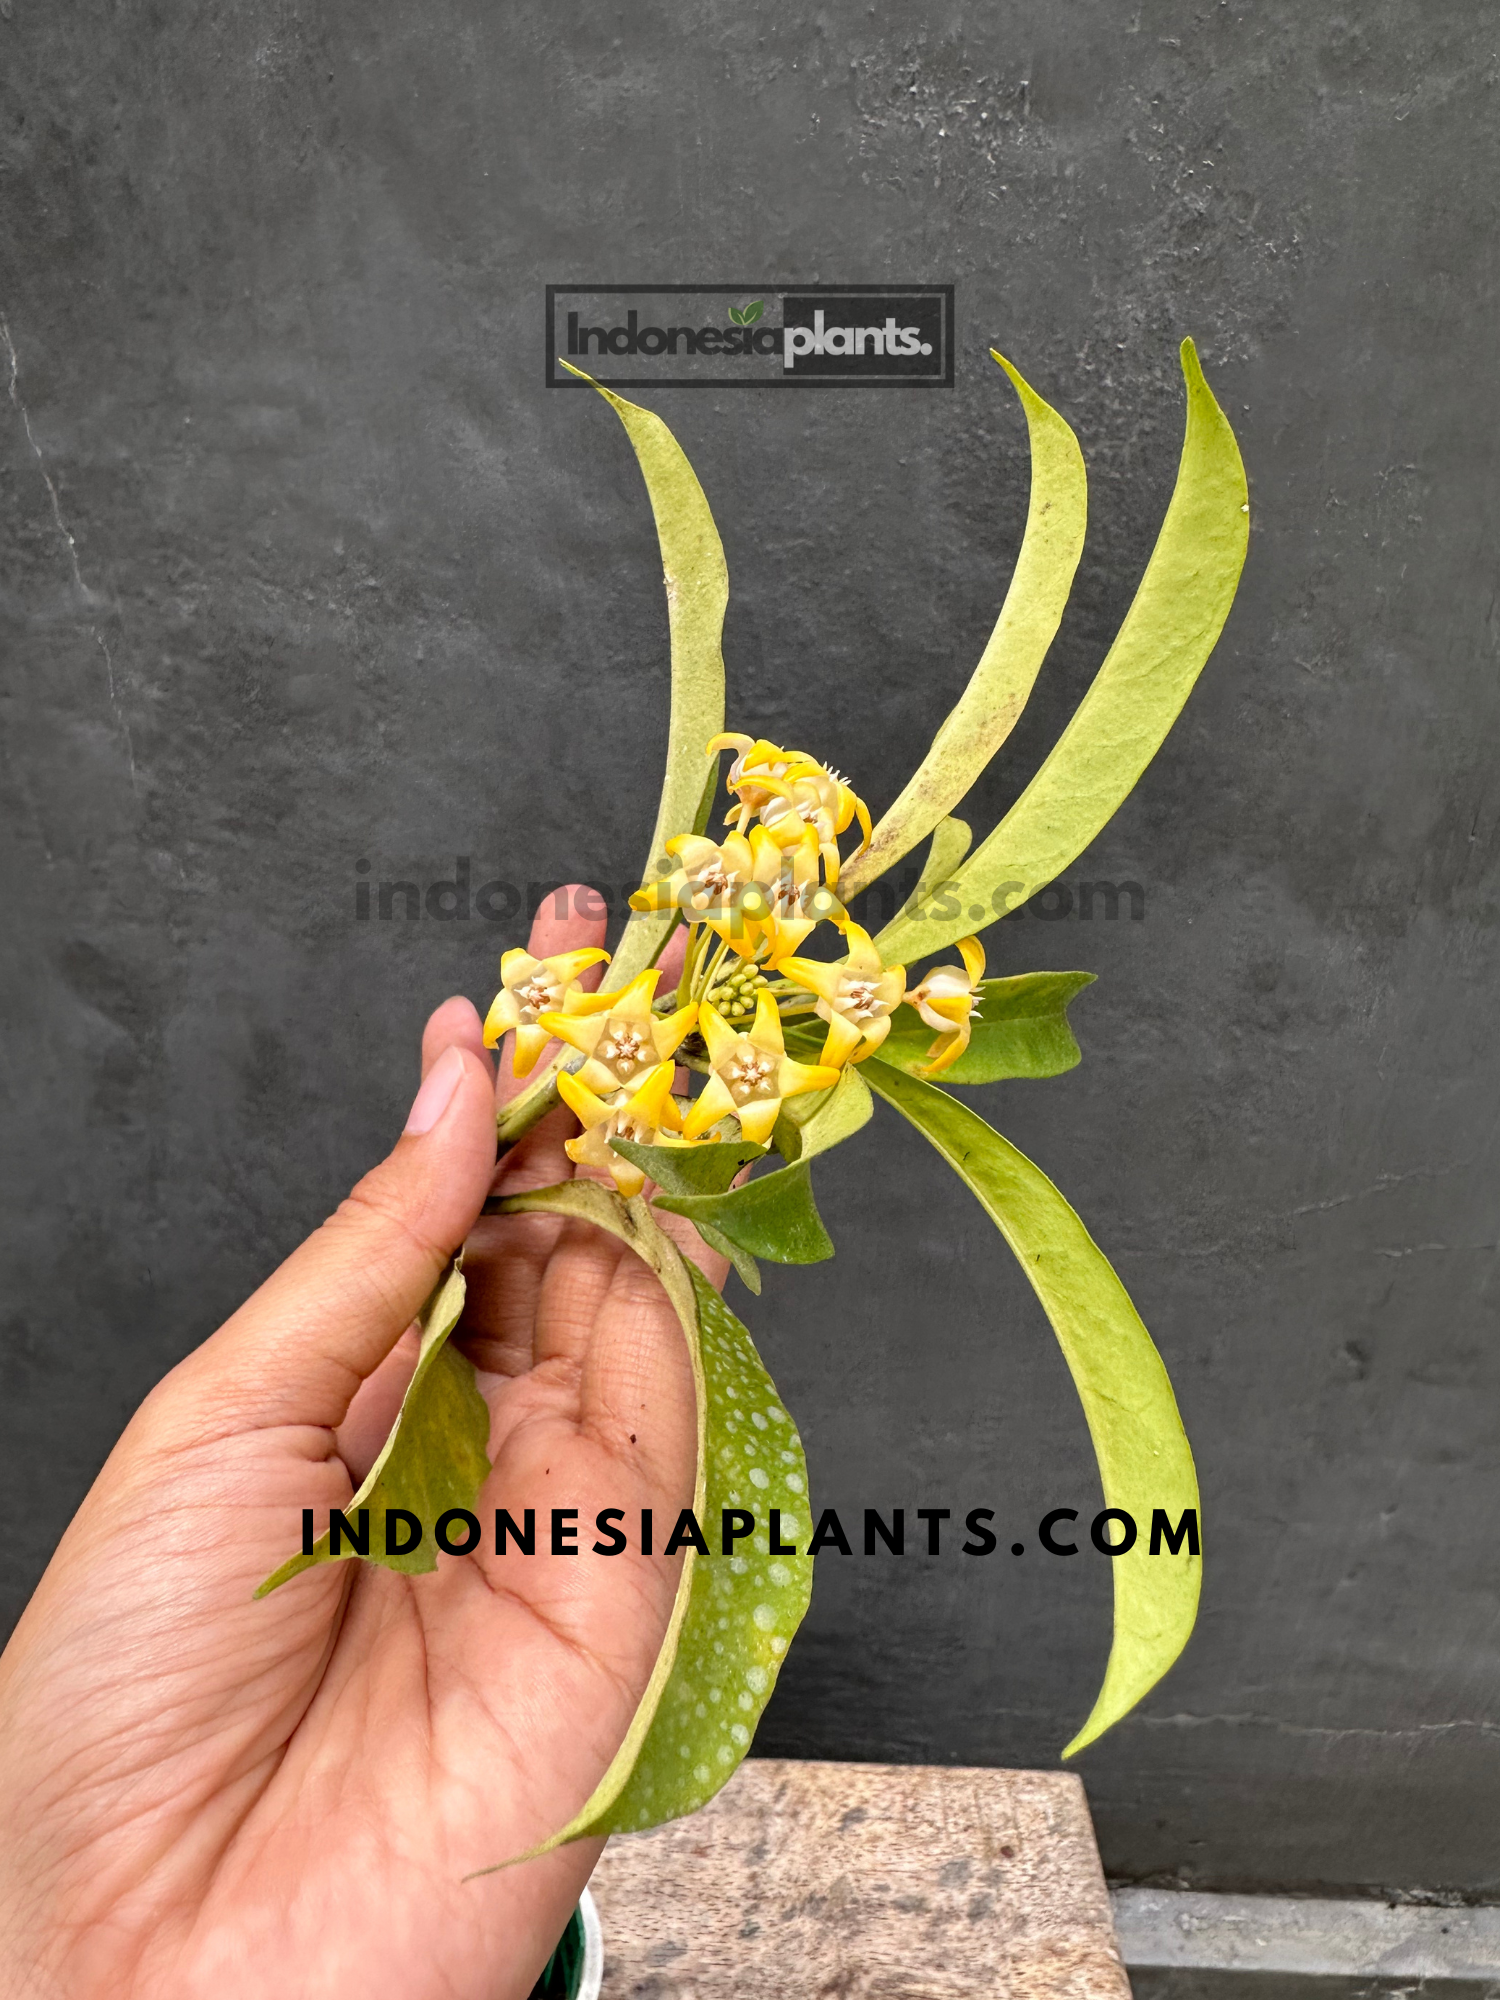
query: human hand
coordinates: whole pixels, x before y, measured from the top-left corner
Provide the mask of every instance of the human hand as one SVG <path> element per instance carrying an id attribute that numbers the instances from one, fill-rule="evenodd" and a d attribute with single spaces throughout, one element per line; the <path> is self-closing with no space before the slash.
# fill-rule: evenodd
<path id="1" fill-rule="evenodd" d="M 491 1472 L 481 1509 L 577 1506 L 582 1526 L 604 1505 L 677 1512 L 693 1495 L 695 1427 L 691 1373 L 678 1320 L 647 1266 L 605 1232 L 545 1215 L 479 1218 L 485 1198 L 571 1178 L 566 1111 L 547 1117 L 494 1171 L 494 1082 L 473 1006 L 454 999 L 434 1013 L 423 1040 L 423 1085 L 396 1149 L 226 1324 L 166 1377 L 133 1418 L 76 1516 L 0 1661 L 0 1980 L 6 1994 L 162 2000 L 360 1993 L 368 2000 L 522 2000 L 552 1949 L 603 1844 L 591 1839 L 474 1881 L 467 1873 L 522 1852 L 566 1823 L 592 1791 L 624 1737 L 666 1629 L 680 1558 L 594 1557 L 585 1525 L 578 1557 L 440 1556 L 436 1573 L 411 1578 L 353 1561 L 320 1565 L 256 1603 L 253 1589 L 297 1545 L 301 1512 L 347 1505 L 393 1420 L 416 1357 L 412 1320 L 461 1242 L 469 1297 L 458 1335 L 491 1410 Z M 537 956 L 599 942 L 604 924 L 540 917 L 531 938 Z M 718 1284 L 725 1269 L 675 1217 L 660 1219 Z"/>

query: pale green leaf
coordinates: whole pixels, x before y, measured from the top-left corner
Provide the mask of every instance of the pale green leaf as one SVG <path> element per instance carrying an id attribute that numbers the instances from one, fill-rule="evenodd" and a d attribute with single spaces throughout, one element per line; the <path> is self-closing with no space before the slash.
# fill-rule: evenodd
<path id="1" fill-rule="evenodd" d="M 1024 707 L 1063 616 L 1086 533 L 1087 475 L 1077 440 L 1066 421 L 1037 395 L 1006 359 L 991 350 L 1020 395 L 1028 426 L 1032 464 L 1031 492 L 1026 529 L 1009 590 L 989 642 L 961 698 L 942 725 L 921 765 L 874 831 L 871 845 L 841 873 L 840 895 L 856 896 L 924 838 L 970 789 L 1011 732 Z"/>
<path id="2" fill-rule="evenodd" d="M 589 1219 L 629 1244 L 659 1275 L 682 1325 L 692 1361 L 698 1400 L 699 1450 L 693 1508 L 712 1553 L 686 1548 L 672 1615 L 655 1668 L 624 1743 L 589 1801 L 567 1826 L 519 1860 L 587 1835 L 637 1830 L 695 1811 L 723 1786 L 743 1758 L 810 1597 L 813 1562 L 806 1553 L 772 1554 L 768 1546 L 769 1509 L 781 1509 L 781 1540 L 805 1550 L 812 1526 L 805 1460 L 797 1432 L 746 1331 L 695 1267 L 681 1258 L 638 1197 L 627 1203 L 595 1182 L 574 1181 L 503 1200 L 506 1212 L 551 1212 Z M 729 1557 L 721 1555 L 721 1512 L 734 1506 L 754 1512 L 757 1531 Z"/>
<path id="3" fill-rule="evenodd" d="M 1050 1319 L 1084 1407 L 1108 1506 L 1129 1512 L 1141 1533 L 1131 1551 L 1113 1558 L 1114 1638 L 1102 1690 L 1087 1721 L 1063 1752 L 1066 1757 L 1085 1747 L 1134 1707 L 1177 1659 L 1193 1630 L 1199 1595 L 1202 1560 L 1188 1551 L 1149 1553 L 1149 1525 L 1158 1507 L 1176 1524 L 1184 1510 L 1200 1508 L 1195 1470 L 1166 1369 L 1124 1287 L 1074 1211 L 1046 1176 L 975 1113 L 941 1090 L 872 1060 L 864 1065 L 867 1082 L 927 1137 L 974 1194 L 1006 1239 Z"/>
<path id="4" fill-rule="evenodd" d="M 720 640 L 729 591 L 723 549 L 704 492 L 688 460 L 666 424 L 655 413 L 626 401 L 581 371 L 563 363 L 594 386 L 619 415 L 641 467 L 655 517 L 664 570 L 670 629 L 672 695 L 665 776 L 645 880 L 658 876 L 667 839 L 692 829 L 704 790 L 706 744 L 724 728 L 725 679 Z M 603 990 L 618 990 L 648 965 L 674 920 L 673 911 L 632 917 L 602 983 Z"/>
<path id="5" fill-rule="evenodd" d="M 465 1280 L 453 1266 L 434 1293 L 420 1316 L 421 1338 L 417 1366 L 390 1434 L 367 1478 L 343 1512 L 354 1523 L 362 1509 L 368 1512 L 370 1561 L 405 1574 L 429 1573 L 437 1566 L 432 1527 L 442 1513 L 454 1507 L 472 1510 L 491 1465 L 487 1453 L 490 1422 L 488 1408 L 479 1392 L 471 1363 L 447 1344 L 464 1306 Z M 333 1557 L 325 1531 L 310 1554 L 292 1556 L 257 1588 L 259 1598 L 303 1571 L 326 1561 L 346 1559 L 354 1553 L 346 1545 Z M 415 1549 L 405 1554 L 386 1554 L 386 1517 L 389 1509 L 405 1509 L 423 1525 L 423 1537 Z M 408 1530 L 398 1522 L 395 1540 L 405 1541 Z"/>
<path id="6" fill-rule="evenodd" d="M 969 1047 L 941 1076 L 941 1084 L 975 1085 L 1016 1078 L 1044 1078 L 1063 1073 L 1078 1064 L 1081 1053 L 1067 1018 L 1066 1007 L 1096 976 L 1085 972 L 1041 972 L 983 981 L 977 990 Z M 891 1028 L 878 1053 L 882 1063 L 920 1075 L 932 1059 L 931 1052 L 939 1037 L 911 1007 L 903 1004 L 891 1017 Z"/>
<path id="7" fill-rule="evenodd" d="M 918 880 L 899 914 L 915 916 L 921 913 L 937 891 L 946 885 L 972 846 L 972 831 L 967 823 L 955 817 L 946 817 L 934 830 L 927 857 Z"/>
<path id="8" fill-rule="evenodd" d="M 829 1090 L 803 1094 L 784 1101 L 773 1137 L 778 1150 L 788 1162 L 808 1161 L 850 1137 L 867 1123 L 874 1112 L 868 1089 L 856 1068 L 847 1065 L 841 1072 L 838 1083 Z"/>
<path id="9" fill-rule="evenodd" d="M 1187 393 L 1186 435 L 1174 493 L 1139 590 L 1099 673 L 1055 746 L 1017 803 L 955 875 L 950 885 L 954 914 L 943 919 L 898 915 L 876 940 L 886 963 L 912 963 L 975 929 L 975 908 L 989 921 L 1028 900 L 1082 853 L 1117 810 L 1163 742 L 1218 639 L 1234 597 L 1248 541 L 1248 505 L 1245 473 L 1233 432 L 1205 382 L 1191 341 L 1182 342 L 1182 361 Z"/>
<path id="10" fill-rule="evenodd" d="M 753 1256 L 781 1263 L 804 1264 L 826 1260 L 834 1255 L 834 1247 L 822 1223 L 813 1198 L 808 1163 L 805 1159 L 720 1194 L 688 1196 L 658 1195 L 654 1206 L 707 1225 Z"/>

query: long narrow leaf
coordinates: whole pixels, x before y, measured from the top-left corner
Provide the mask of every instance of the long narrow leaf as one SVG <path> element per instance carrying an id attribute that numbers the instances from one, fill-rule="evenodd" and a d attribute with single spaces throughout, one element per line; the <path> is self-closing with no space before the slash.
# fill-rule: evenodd
<path id="1" fill-rule="evenodd" d="M 1084 542 L 1087 512 L 1087 477 L 1077 439 L 1065 420 L 1042 400 L 1003 356 L 991 353 L 1016 388 L 1026 414 L 1032 459 L 1032 482 L 1027 524 L 1012 580 L 992 635 L 963 695 L 939 730 L 926 757 L 875 830 L 870 846 L 841 875 L 841 892 L 851 897 L 866 887 L 924 838 L 969 790 L 1009 735 L 1022 711 L 1062 617 Z"/>
<path id="2" fill-rule="evenodd" d="M 720 642 L 729 590 L 723 549 L 706 497 L 689 461 L 666 424 L 655 413 L 626 401 L 569 364 L 563 363 L 594 386 L 619 415 L 641 467 L 655 517 L 663 564 L 669 616 L 672 692 L 666 769 L 646 876 L 660 872 L 666 840 L 693 828 L 705 787 L 705 745 L 724 728 L 725 675 Z M 671 911 L 632 919 L 604 979 L 604 990 L 618 990 L 647 965 L 674 919 Z"/>
<path id="3" fill-rule="evenodd" d="M 1186 1512 L 1197 1516 L 1199 1497 L 1192 1457 L 1164 1365 L 1122 1284 L 1072 1208 L 1047 1177 L 978 1115 L 940 1089 L 870 1059 L 862 1067 L 869 1086 L 919 1129 L 971 1190 L 1004 1236 L 1047 1312 L 1080 1396 L 1096 1453 L 1107 1506 L 1129 1512 L 1140 1532 L 1132 1549 L 1113 1558 L 1114 1638 L 1103 1686 L 1089 1717 L 1062 1754 L 1068 1757 L 1092 1742 L 1130 1710 L 1173 1664 L 1193 1631 L 1199 1594 L 1202 1559 L 1185 1538 L 1176 1554 L 1165 1545 L 1151 1555 L 1149 1533 L 1155 1510 L 1163 1510 L 1175 1530 Z"/>
<path id="4" fill-rule="evenodd" d="M 1205 382 L 1191 340 L 1181 350 L 1187 397 L 1186 433 L 1175 489 L 1142 583 L 1105 661 L 1058 742 L 1019 800 L 950 881 L 952 917 L 898 915 L 876 941 L 887 964 L 921 959 L 1026 901 L 1079 856 L 1118 809 L 1160 747 L 1214 647 L 1233 600 L 1248 541 L 1248 501 L 1244 469 L 1232 429 Z"/>

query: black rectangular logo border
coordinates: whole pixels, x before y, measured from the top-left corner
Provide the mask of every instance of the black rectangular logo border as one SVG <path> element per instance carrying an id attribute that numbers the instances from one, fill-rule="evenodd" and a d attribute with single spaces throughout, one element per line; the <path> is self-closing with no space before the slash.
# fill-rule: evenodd
<path id="1" fill-rule="evenodd" d="M 589 384 L 570 374 L 556 374 L 555 300 L 559 294 L 594 292 L 607 295 L 722 294 L 736 296 L 755 291 L 814 296 L 886 295 L 907 292 L 941 296 L 944 301 L 944 373 L 940 376 L 876 379 L 814 377 L 788 378 L 701 377 L 690 380 L 658 380 L 593 376 L 601 386 L 621 390 L 716 388 L 836 389 L 926 389 L 953 388 L 955 381 L 954 285 L 871 283 L 847 284 L 789 282 L 773 284 L 762 281 L 756 285 L 702 284 L 548 284 L 545 288 L 545 381 L 548 388 L 585 389 Z"/>

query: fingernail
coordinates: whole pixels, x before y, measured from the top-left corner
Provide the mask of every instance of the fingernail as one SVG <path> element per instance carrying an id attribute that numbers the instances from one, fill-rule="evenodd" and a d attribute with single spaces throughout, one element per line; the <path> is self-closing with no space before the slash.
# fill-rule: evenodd
<path id="1" fill-rule="evenodd" d="M 457 1087 L 464 1068 L 462 1052 L 455 1046 L 449 1046 L 438 1059 L 418 1090 L 404 1128 L 405 1135 L 423 1135 L 432 1130 L 445 1111 Z"/>

